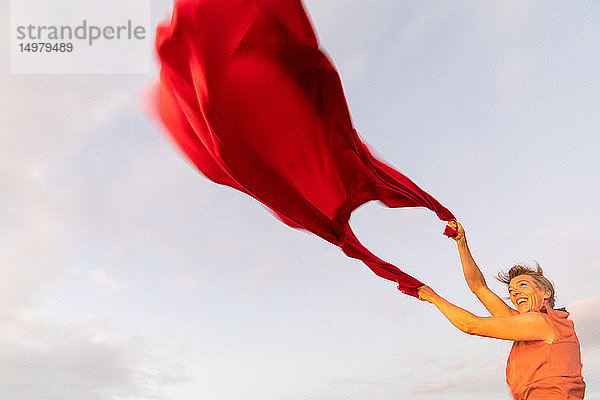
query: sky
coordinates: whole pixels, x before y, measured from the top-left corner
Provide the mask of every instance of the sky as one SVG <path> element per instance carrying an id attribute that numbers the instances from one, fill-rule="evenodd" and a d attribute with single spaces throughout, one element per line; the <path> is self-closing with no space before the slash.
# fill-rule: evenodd
<path id="1" fill-rule="evenodd" d="M 393 283 L 382 279 L 326 241 L 283 225 L 255 200 L 205 179 L 174 149 L 144 109 L 144 95 L 158 74 L 156 64 L 150 74 L 10 74 L 7 2 L 1 2 L 0 21 L 6 35 L 0 35 L 0 186 L 0 400 L 282 399 L 286 400 L 423 399 L 509 399 L 503 373 L 511 342 L 469 336 L 452 327 L 433 306 L 397 292 Z M 600 399 L 600 301 L 599 288 L 600 164 L 600 3 L 593 1 L 404 1 L 306 0 L 305 4 L 322 45 L 339 70 L 355 127 L 377 156 L 397 168 L 448 207 L 464 225 L 472 251 L 491 288 L 504 297 L 507 291 L 493 276 L 516 263 L 540 263 L 557 288 L 557 306 L 567 306 L 580 338 L 588 399 Z M 437 293 L 478 315 L 486 315 L 462 279 L 456 244 L 442 235 L 444 225 L 427 209 L 388 209 L 372 202 L 355 211 L 350 222 L 358 237 L 373 252 L 430 285 Z M 169 17 L 171 1 L 152 0 L 152 24 Z"/>

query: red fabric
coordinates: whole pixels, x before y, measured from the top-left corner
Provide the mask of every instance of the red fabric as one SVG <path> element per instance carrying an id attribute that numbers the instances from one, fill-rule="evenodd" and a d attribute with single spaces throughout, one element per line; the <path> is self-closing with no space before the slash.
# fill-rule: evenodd
<path id="1" fill-rule="evenodd" d="M 443 220 L 454 219 L 450 212 L 406 177 L 375 158 L 361 141 L 353 127 L 338 74 L 328 58 L 320 49 L 306 13 L 299 0 L 183 0 L 175 2 L 171 21 L 157 28 L 155 45 L 161 64 L 160 84 L 157 95 L 158 112 L 171 137 L 200 171 L 212 181 L 235 188 L 255 198 L 267 206 L 285 223 L 295 228 L 303 228 L 340 247 L 348 256 L 362 260 L 379 276 L 397 282 L 404 293 L 416 296 L 416 290 L 422 283 L 372 254 L 357 240 L 348 224 L 351 212 L 366 201 L 379 200 L 389 207 L 406 207 L 423 206 L 431 209 Z"/>
<path id="2" fill-rule="evenodd" d="M 445 235 L 449 237 L 453 237 L 457 235 L 458 232 L 454 229 L 451 227 L 447 225 L 445 228 L 444 233 L 443 231 L 444 235 Z"/>

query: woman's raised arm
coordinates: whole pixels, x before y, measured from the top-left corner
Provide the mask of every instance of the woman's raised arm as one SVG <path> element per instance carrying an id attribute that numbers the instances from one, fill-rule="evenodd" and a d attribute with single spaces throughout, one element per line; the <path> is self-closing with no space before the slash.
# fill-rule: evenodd
<path id="1" fill-rule="evenodd" d="M 479 317 L 449 302 L 437 294 L 429 287 L 424 285 L 418 289 L 418 295 L 421 300 L 434 304 L 455 327 L 468 334 L 493 338 L 517 341 L 525 341 L 542 340 L 548 343 L 552 343 L 556 337 L 556 332 L 546 316 L 539 312 L 517 313 L 516 315 L 506 316 Z"/>
<path id="2" fill-rule="evenodd" d="M 511 316 L 519 313 L 510 307 L 498 296 L 492 291 L 488 287 L 484 277 L 472 256 L 468 246 L 464 229 L 461 224 L 456 221 L 451 221 L 447 224 L 452 228 L 457 231 L 457 235 L 453 237 L 457 244 L 463 272 L 465 279 L 470 289 L 493 316 Z"/>

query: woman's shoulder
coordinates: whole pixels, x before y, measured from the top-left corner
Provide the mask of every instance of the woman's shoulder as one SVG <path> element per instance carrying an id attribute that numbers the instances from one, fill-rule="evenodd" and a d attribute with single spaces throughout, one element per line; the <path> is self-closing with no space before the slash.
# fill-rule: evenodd
<path id="1" fill-rule="evenodd" d="M 553 308 L 546 304 L 539 310 L 541 313 L 545 313 L 549 315 L 552 315 L 558 318 L 567 318 L 570 314 L 566 309 L 565 307 L 559 308 Z"/>
<path id="2" fill-rule="evenodd" d="M 564 340 L 568 340 L 573 338 L 575 334 L 574 329 L 574 323 L 568 318 L 570 314 L 564 307 L 562 308 L 555 309 L 547 305 L 546 305 L 540 309 L 540 313 L 545 314 L 548 320 L 554 328 L 557 334 L 557 339 L 555 342 L 560 339 Z"/>

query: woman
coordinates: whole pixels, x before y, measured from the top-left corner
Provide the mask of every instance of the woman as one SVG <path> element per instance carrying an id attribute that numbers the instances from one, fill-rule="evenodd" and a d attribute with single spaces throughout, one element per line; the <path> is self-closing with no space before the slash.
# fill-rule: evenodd
<path id="1" fill-rule="evenodd" d="M 418 293 L 420 299 L 434 304 L 452 324 L 462 331 L 469 334 L 514 341 L 507 363 L 506 379 L 515 400 L 571 400 L 584 398 L 585 384 L 581 375 L 581 364 L 579 344 L 572 321 L 567 319 L 569 313 L 562 309 L 554 310 L 554 289 L 549 280 L 544 277 L 541 268 L 533 269 L 518 265 L 510 269 L 508 273 L 499 275 L 499 280 L 507 284 L 511 302 L 517 310 L 510 307 L 499 297 L 489 289 L 481 272 L 473 259 L 468 247 L 464 230 L 460 223 L 452 220 L 448 225 L 458 232 L 454 238 L 457 243 L 464 275 L 469 287 L 490 313 L 492 317 L 479 317 L 454 305 L 438 295 L 428 286 L 420 287 Z"/>

